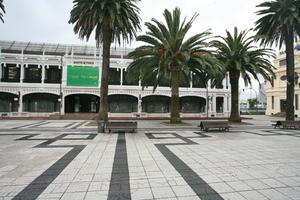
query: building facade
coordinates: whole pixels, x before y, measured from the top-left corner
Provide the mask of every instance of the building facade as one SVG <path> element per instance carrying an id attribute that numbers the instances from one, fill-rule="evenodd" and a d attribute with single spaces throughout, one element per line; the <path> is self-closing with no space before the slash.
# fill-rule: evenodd
<path id="1" fill-rule="evenodd" d="M 272 115 L 278 113 L 285 112 L 286 106 L 286 89 L 287 85 L 286 74 L 286 54 L 284 53 L 280 53 L 274 61 L 274 65 L 276 69 L 275 71 L 276 77 L 277 78 L 273 80 L 273 87 L 271 83 L 267 83 L 267 107 L 266 114 L 268 115 Z M 295 115 L 300 116 L 300 110 L 299 106 L 300 102 L 300 89 L 299 85 L 300 81 L 299 77 L 300 75 L 300 41 L 299 41 L 295 48 L 295 83 L 295 97 L 294 101 L 295 109 Z"/>
<path id="2" fill-rule="evenodd" d="M 0 73 L 1 77 L 0 88 L 0 113 L 10 116 L 30 116 L 72 113 L 96 113 L 99 108 L 102 52 L 95 47 L 54 44 L 46 44 L 4 41 L 0 41 L 0 59 L 1 64 Z M 131 61 L 127 56 L 131 49 L 111 48 L 111 64 L 109 74 L 109 116 L 128 117 L 142 116 L 143 117 L 169 117 L 171 91 L 169 86 L 159 86 L 154 93 L 153 88 L 149 87 L 142 89 L 140 82 L 130 83 L 126 80 L 127 67 Z M 204 117 L 208 116 L 225 117 L 229 115 L 230 111 L 230 88 L 228 76 L 218 88 L 205 88 L 197 84 L 192 81 L 188 84 L 182 82 L 180 90 L 181 115 L 187 117 Z M 208 99 L 208 107 L 206 103 Z"/>

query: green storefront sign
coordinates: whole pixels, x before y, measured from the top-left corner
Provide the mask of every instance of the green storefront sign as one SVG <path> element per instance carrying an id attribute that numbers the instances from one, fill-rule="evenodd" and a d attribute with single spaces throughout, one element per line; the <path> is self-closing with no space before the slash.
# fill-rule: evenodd
<path id="1" fill-rule="evenodd" d="M 82 66 L 67 66 L 67 85 L 70 86 L 95 86 L 97 87 L 99 83 L 99 69 L 98 67 Z"/>

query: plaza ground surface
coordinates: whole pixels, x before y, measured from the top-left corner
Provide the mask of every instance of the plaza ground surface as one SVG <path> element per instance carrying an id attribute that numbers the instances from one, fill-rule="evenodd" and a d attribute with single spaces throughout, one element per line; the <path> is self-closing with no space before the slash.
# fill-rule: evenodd
<path id="1" fill-rule="evenodd" d="M 199 121 L 187 120 L 183 126 L 171 126 L 159 120 L 138 121 L 138 133 L 129 133 L 97 134 L 95 127 L 87 126 L 88 121 L 54 121 L 32 120 L 0 120 L 0 200 L 13 199 L 60 199 L 75 200 L 88 199 L 97 200 L 107 199 L 111 200 L 124 199 L 185 199 L 220 200 L 224 199 L 239 200 L 259 200 L 268 199 L 273 200 L 300 199 L 300 130 L 291 130 L 273 129 L 271 121 L 279 119 L 265 116 L 254 116 L 253 120 L 246 120 L 247 124 L 233 127 L 229 132 L 203 132 L 198 129 Z"/>

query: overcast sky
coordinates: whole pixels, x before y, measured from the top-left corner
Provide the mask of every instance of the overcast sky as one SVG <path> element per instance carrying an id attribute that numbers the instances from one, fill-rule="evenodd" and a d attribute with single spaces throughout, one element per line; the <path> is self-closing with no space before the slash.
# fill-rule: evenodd
<path id="1" fill-rule="evenodd" d="M 6 8 L 6 13 L 4 17 L 5 23 L 0 23 L 0 40 L 20 41 L 27 42 L 53 43 L 95 45 L 95 42 L 92 37 L 88 42 L 79 40 L 77 36 L 73 32 L 73 25 L 68 24 L 71 9 L 73 5 L 72 0 L 4 0 L 4 4 Z M 252 28 L 257 18 L 254 13 L 258 9 L 254 7 L 265 0 L 142 0 L 139 4 L 141 11 L 141 15 L 142 23 L 150 21 L 153 18 L 162 19 L 162 13 L 165 8 L 171 9 L 178 7 L 181 9 L 183 16 L 191 17 L 195 12 L 199 13 L 199 16 L 193 25 L 190 34 L 201 32 L 211 28 L 214 35 L 224 35 L 225 29 L 232 30 L 236 25 L 240 30 Z M 258 83 L 254 83 L 254 87 L 257 88 Z M 138 45 L 133 42 L 132 46 Z"/>

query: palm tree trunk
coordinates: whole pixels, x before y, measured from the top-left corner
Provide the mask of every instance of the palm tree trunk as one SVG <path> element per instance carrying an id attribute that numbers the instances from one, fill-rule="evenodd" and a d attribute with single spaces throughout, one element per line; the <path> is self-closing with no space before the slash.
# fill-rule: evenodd
<path id="1" fill-rule="evenodd" d="M 170 123 L 179 123 L 181 122 L 180 117 L 180 110 L 179 93 L 180 73 L 178 67 L 177 67 L 171 70 L 171 116 Z"/>
<path id="2" fill-rule="evenodd" d="M 231 112 L 230 116 L 229 121 L 236 122 L 241 122 L 241 120 L 239 110 L 239 81 L 240 73 L 237 71 L 230 71 L 229 73 L 231 88 Z"/>
<path id="3" fill-rule="evenodd" d="M 286 104 L 286 120 L 289 120 L 294 121 L 295 117 L 294 112 L 294 93 L 295 75 L 294 56 L 294 35 L 292 31 L 289 32 L 292 32 L 287 34 L 285 39 L 286 45 L 286 53 L 287 73 L 287 86 L 286 95 L 287 99 Z"/>
<path id="4" fill-rule="evenodd" d="M 105 124 L 108 120 L 108 83 L 109 79 L 108 78 L 109 76 L 108 71 L 109 73 L 110 60 L 110 56 L 111 36 L 111 31 L 109 23 L 108 22 L 104 24 L 103 29 L 103 52 L 102 69 L 101 78 L 100 97 L 100 101 L 99 116 L 98 120 L 104 120 Z"/>

